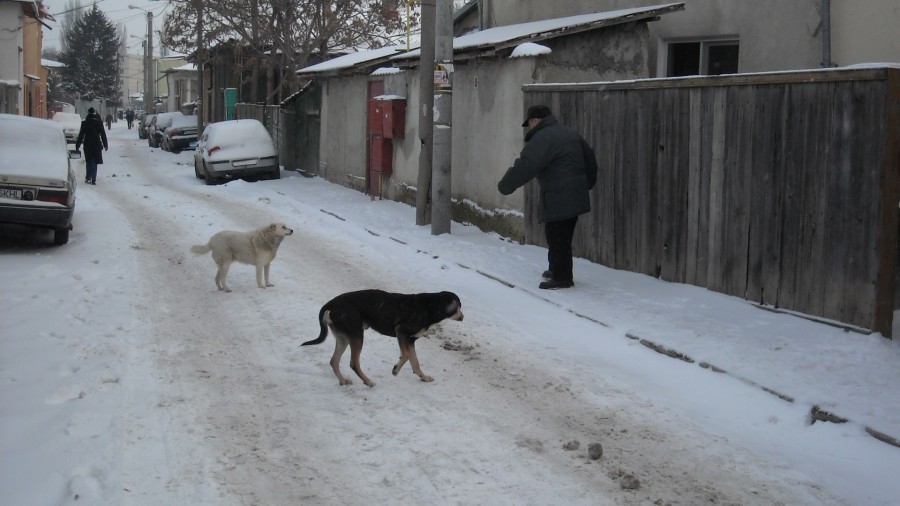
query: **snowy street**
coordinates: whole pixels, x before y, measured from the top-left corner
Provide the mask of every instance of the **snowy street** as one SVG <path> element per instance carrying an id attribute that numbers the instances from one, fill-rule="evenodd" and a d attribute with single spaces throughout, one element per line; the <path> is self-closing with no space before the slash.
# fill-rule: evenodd
<path id="1" fill-rule="evenodd" d="M 326 181 L 283 171 L 281 180 L 208 186 L 194 176 L 192 151 L 174 154 L 149 147 L 121 122 L 114 124 L 95 186 L 79 184 L 74 226 L 68 245 L 52 248 L 48 234 L 0 224 L 0 454 L 0 504 L 179 505 L 416 504 L 595 504 L 888 505 L 900 497 L 900 449 L 869 436 L 866 427 L 900 437 L 900 345 L 878 335 L 864 335 L 753 307 L 748 301 L 575 260 L 575 288 L 549 292 L 536 289 L 546 265 L 546 249 L 520 245 L 456 222 L 450 235 L 432 236 L 429 227 L 416 227 L 414 207 L 378 200 Z M 335 341 L 331 334 L 321 346 L 299 346 L 319 334 L 318 309 L 337 294 L 366 288 L 408 293 L 450 290 L 462 299 L 465 321 L 445 321 L 416 343 L 422 369 L 436 381 L 424 384 L 406 366 L 396 378 L 390 373 L 399 353 L 395 339 L 368 331 L 360 365 L 377 386 L 368 389 L 349 368 L 349 350 L 340 366 L 353 385 L 339 386 L 328 364 Z M 295 232 L 285 238 L 271 268 L 272 288 L 258 289 L 253 267 L 234 263 L 227 278 L 232 294 L 216 290 L 214 261 L 189 251 L 220 230 L 251 230 L 273 221 L 283 222 Z M 696 361 L 690 364 L 650 350 L 635 337 L 676 348 Z M 847 424 L 809 422 L 813 404 L 850 420 Z M 601 443 L 603 456 L 592 460 L 587 447 Z M 729 372 L 721 375 L 697 364 L 704 360 Z M 761 389 L 759 384 L 792 397 L 791 403 Z"/>

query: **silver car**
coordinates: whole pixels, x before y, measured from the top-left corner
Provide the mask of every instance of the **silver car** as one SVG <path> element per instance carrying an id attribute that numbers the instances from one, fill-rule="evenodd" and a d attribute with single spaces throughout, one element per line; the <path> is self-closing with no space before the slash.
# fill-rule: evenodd
<path id="1" fill-rule="evenodd" d="M 195 174 L 198 179 L 205 179 L 207 185 L 212 185 L 234 179 L 280 179 L 280 167 L 277 153 L 272 138 L 262 123 L 254 119 L 241 119 L 214 123 L 207 126 L 200 138 L 194 156 Z"/>
<path id="2" fill-rule="evenodd" d="M 0 223 L 23 225 L 30 227 L 54 230 L 54 244 L 61 245 L 68 242 L 74 212 L 76 183 L 75 172 L 70 160 L 82 158 L 77 151 L 68 151 L 63 126 L 54 121 L 8 114 L 0 114 L 0 168 Z"/>

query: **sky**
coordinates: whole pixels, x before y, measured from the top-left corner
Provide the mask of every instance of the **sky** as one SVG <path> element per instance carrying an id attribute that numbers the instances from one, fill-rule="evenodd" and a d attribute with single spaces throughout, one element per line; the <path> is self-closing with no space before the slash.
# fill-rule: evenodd
<path id="1" fill-rule="evenodd" d="M 900 496 L 900 449 L 870 437 L 866 427 L 900 438 L 900 346 L 894 341 L 758 309 L 748 301 L 575 259 L 575 288 L 548 292 L 537 289 L 547 250 L 512 242 L 463 223 L 452 223 L 451 234 L 435 236 L 415 223 L 414 207 L 368 196 L 324 180 L 284 171 L 280 180 L 210 186 L 195 178 L 191 151 L 174 154 L 151 149 L 120 121 L 113 125 L 96 186 L 79 185 L 74 227 L 67 245 L 52 248 L 50 234 L 0 224 L 0 455 L 0 504 L 160 505 L 327 504 L 694 504 L 889 505 Z M 376 386 L 339 385 L 329 366 L 334 337 L 317 346 L 299 346 L 318 335 L 317 310 L 338 293 L 367 288 L 409 293 L 451 290 L 461 298 L 465 320 L 440 324 L 416 343 L 422 369 L 436 381 L 424 384 L 407 368 L 394 377 L 390 372 L 397 357 L 396 340 L 367 331 L 361 365 Z M 227 277 L 232 293 L 216 291 L 212 258 L 189 252 L 219 230 L 250 230 L 278 220 L 292 228 L 271 267 L 272 288 L 257 289 L 252 266 L 234 264 Z M 813 406 L 850 420 L 846 423 L 812 422 Z M 642 341 L 689 356 L 691 363 L 649 349 Z M 603 455 L 594 461 L 587 452 L 590 444 L 601 444 Z M 340 365 L 345 376 L 355 379 L 346 353 Z"/>
<path id="2" fill-rule="evenodd" d="M 158 31 L 162 28 L 163 14 L 171 10 L 169 2 L 161 1 L 133 0 L 81 0 L 82 9 L 91 9 L 94 3 L 104 12 L 109 20 L 115 25 L 122 24 L 127 31 L 128 39 L 127 46 L 129 54 L 143 55 L 142 40 L 146 37 L 147 29 L 147 18 L 146 11 L 151 11 L 154 15 L 153 25 L 154 33 Z M 60 30 L 64 17 L 64 13 L 68 8 L 67 4 L 70 0 L 44 0 L 44 4 L 48 7 L 56 22 L 49 20 L 45 21 L 53 30 L 44 30 L 44 46 L 58 48 L 59 44 Z M 158 32 L 154 34 L 154 45 L 158 55 L 159 47 L 159 41 Z M 135 9 L 129 9 L 130 4 L 145 10 Z"/>

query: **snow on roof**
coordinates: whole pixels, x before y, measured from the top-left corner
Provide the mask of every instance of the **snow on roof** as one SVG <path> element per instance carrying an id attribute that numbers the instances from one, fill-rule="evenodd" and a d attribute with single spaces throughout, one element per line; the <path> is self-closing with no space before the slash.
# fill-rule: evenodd
<path id="1" fill-rule="evenodd" d="M 371 73 L 370 76 L 376 76 L 397 74 L 403 72 L 403 69 L 398 68 L 394 67 L 380 67 Z"/>
<path id="2" fill-rule="evenodd" d="M 196 71 L 197 69 L 195 64 L 191 63 L 187 63 L 187 64 L 177 67 L 168 70 L 179 71 Z"/>
<path id="3" fill-rule="evenodd" d="M 544 54 L 548 54 L 552 52 L 550 48 L 535 43 L 527 42 L 516 47 L 511 54 L 509 58 L 516 58 L 541 55 Z"/>
<path id="4" fill-rule="evenodd" d="M 0 79 L 0 84 L 12 87 L 13 86 L 19 86 L 20 84 L 18 80 L 13 80 L 9 79 L 5 80 L 4 79 Z"/>
<path id="5" fill-rule="evenodd" d="M 357 52 L 349 54 L 298 70 L 296 73 L 300 75 L 305 74 L 316 74 L 333 72 L 354 67 L 372 61 L 385 58 L 407 50 L 405 45 L 398 45 L 394 46 L 387 46 L 382 48 Z"/>
<path id="6" fill-rule="evenodd" d="M 54 68 L 61 68 L 66 66 L 62 63 L 57 61 L 46 59 L 41 59 L 41 65 L 45 67 Z"/>
<path id="7" fill-rule="evenodd" d="M 606 26 L 655 16 L 684 9 L 684 3 L 672 3 L 653 6 L 626 9 L 565 17 L 497 27 L 475 32 L 454 38 L 453 46 L 455 51 L 487 46 L 507 47 L 519 44 L 528 40 L 541 40 L 555 36 L 561 31 L 572 32 L 585 30 L 601 26 Z M 416 49 L 391 58 L 393 60 L 400 60 L 418 58 L 420 51 Z"/>

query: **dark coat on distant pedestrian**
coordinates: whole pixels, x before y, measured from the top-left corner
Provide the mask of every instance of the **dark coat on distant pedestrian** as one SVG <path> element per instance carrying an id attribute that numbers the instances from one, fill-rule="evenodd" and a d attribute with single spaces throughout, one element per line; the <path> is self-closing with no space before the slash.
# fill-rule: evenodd
<path id="1" fill-rule="evenodd" d="M 82 121 L 80 131 L 76 143 L 76 151 L 83 145 L 84 147 L 84 158 L 86 162 L 92 161 L 102 165 L 103 162 L 102 151 L 108 148 L 107 138 L 102 120 L 98 114 L 90 114 Z"/>
<path id="2" fill-rule="evenodd" d="M 540 223 L 564 220 L 589 212 L 591 208 L 589 190 L 595 186 L 597 179 L 597 162 L 593 151 L 581 135 L 574 130 L 558 123 L 553 115 L 544 118 L 525 135 L 526 144 L 519 157 L 498 183 L 498 189 L 502 195 L 509 195 L 532 179 L 537 178 L 540 188 L 540 202 L 538 217 Z"/>

